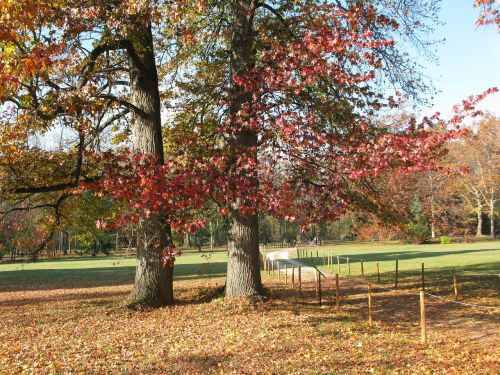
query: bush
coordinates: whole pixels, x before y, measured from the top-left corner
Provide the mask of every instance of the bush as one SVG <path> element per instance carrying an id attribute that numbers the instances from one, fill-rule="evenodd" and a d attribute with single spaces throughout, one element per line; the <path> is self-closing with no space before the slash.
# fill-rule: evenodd
<path id="1" fill-rule="evenodd" d="M 440 239 L 440 243 L 443 244 L 448 244 L 452 243 L 452 239 L 450 237 L 446 236 L 441 236 Z"/>

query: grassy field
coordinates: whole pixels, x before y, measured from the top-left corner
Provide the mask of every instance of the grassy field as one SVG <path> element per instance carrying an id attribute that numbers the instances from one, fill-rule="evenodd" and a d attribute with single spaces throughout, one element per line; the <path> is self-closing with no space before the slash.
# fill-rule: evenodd
<path id="1" fill-rule="evenodd" d="M 38 289 L 51 288 L 54 280 L 58 281 L 58 285 L 63 285 L 69 288 L 74 288 L 86 286 L 115 285 L 129 284 L 133 282 L 136 262 L 135 257 L 103 257 L 68 257 L 56 260 L 46 260 L 33 263 L 12 263 L 0 264 L 0 290 L 25 289 Z M 185 252 L 176 260 L 175 273 L 176 279 L 183 279 L 200 277 L 219 276 L 226 274 L 227 254 L 224 250 L 211 253 Z"/>
<path id="2" fill-rule="evenodd" d="M 270 298 L 265 302 L 250 305 L 246 300 L 224 300 L 213 292 L 224 283 L 226 268 L 226 252 L 215 252 L 208 263 L 205 253 L 184 253 L 176 263 L 175 293 L 177 306 L 153 310 L 131 311 L 120 307 L 120 303 L 132 288 L 135 259 L 114 257 L 72 258 L 34 263 L 0 264 L 0 374 L 124 373 L 213 374 L 416 374 L 447 373 L 462 374 L 497 373 L 500 363 L 499 312 L 457 306 L 438 300 L 428 302 L 428 344 L 419 343 L 419 298 L 407 289 L 389 292 L 378 289 L 374 295 L 374 326 L 367 326 L 366 287 L 355 277 L 341 277 L 341 312 L 336 311 L 331 278 L 324 282 L 323 305 L 317 305 L 313 282 L 305 279 L 300 296 L 297 288 L 263 272 L 263 280 Z M 498 241 L 489 243 L 420 247 L 372 244 L 337 245 L 310 249 L 314 251 L 382 260 L 385 275 L 390 278 L 390 267 L 396 257 L 400 259 L 403 272 L 414 272 L 422 259 L 445 271 L 452 266 L 474 270 L 476 276 L 481 272 L 498 271 Z M 493 304 L 497 295 L 496 290 L 483 285 L 472 301 Z"/>
<path id="3" fill-rule="evenodd" d="M 348 276 L 348 270 L 346 257 L 350 257 L 351 276 L 360 276 L 361 272 L 360 258 L 364 261 L 364 271 L 370 281 L 374 281 L 378 262 L 381 275 L 381 283 L 389 285 L 394 282 L 395 263 L 398 259 L 399 279 L 401 286 L 413 287 L 412 281 L 417 282 L 420 276 L 421 264 L 425 264 L 426 281 L 430 285 L 448 284 L 454 268 L 458 277 L 471 287 L 493 288 L 500 293 L 500 241 L 485 241 L 473 243 L 418 245 L 405 245 L 390 243 L 345 243 L 315 247 L 306 247 L 307 257 L 302 259 L 305 263 L 315 265 L 323 271 L 331 274 L 339 272 L 335 256 L 341 256 L 340 276 Z M 0 264 L 0 290 L 5 288 L 32 289 L 50 287 L 54 279 L 69 287 L 129 284 L 133 282 L 135 266 L 135 258 L 113 257 L 70 257 L 57 260 L 49 260 L 32 263 L 12 263 Z M 176 260 L 175 279 L 182 279 L 223 276 L 226 272 L 227 255 L 225 251 L 205 252 L 186 252 Z M 327 255 L 333 255 L 335 264 L 331 269 L 323 264 Z"/>
<path id="4" fill-rule="evenodd" d="M 399 270 L 403 271 L 420 270 L 421 263 L 425 263 L 426 269 L 439 268 L 454 268 L 480 273 L 498 273 L 500 269 L 500 241 L 483 241 L 485 242 L 446 244 L 412 245 L 405 245 L 390 243 L 354 243 L 304 248 L 315 257 L 318 250 L 320 256 L 332 255 L 351 258 L 351 262 L 359 262 L 362 258 L 369 273 L 376 271 L 376 262 L 379 262 L 381 272 L 394 270 L 396 259 L 399 263 Z M 343 258 L 342 263 L 347 262 Z"/>

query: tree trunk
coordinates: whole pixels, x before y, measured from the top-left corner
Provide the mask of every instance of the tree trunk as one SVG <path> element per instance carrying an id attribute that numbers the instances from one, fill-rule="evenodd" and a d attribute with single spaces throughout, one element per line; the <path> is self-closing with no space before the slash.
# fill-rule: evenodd
<path id="1" fill-rule="evenodd" d="M 490 233 L 491 237 L 495 238 L 495 222 L 494 224 L 495 218 L 494 212 L 495 204 L 495 203 L 492 199 L 490 202 Z"/>
<path id="2" fill-rule="evenodd" d="M 231 213 L 230 224 L 228 248 L 228 258 L 226 292 L 226 297 L 255 296 L 262 295 L 263 291 L 260 273 L 258 235 L 258 224 L 257 215 L 242 215 L 239 211 L 237 202 Z"/>
<path id="3" fill-rule="evenodd" d="M 478 202 L 478 205 L 476 210 L 477 214 L 477 227 L 476 236 L 479 237 L 482 235 L 482 206 L 480 202 Z"/>
<path id="4" fill-rule="evenodd" d="M 130 57 L 130 87 L 131 95 L 130 99 L 133 105 L 141 111 L 133 111 L 131 124 L 133 147 L 135 153 L 156 154 L 158 164 L 163 164 L 164 160 L 161 121 L 161 109 L 158 78 L 155 60 L 151 25 L 143 25 L 140 20 L 135 25 L 130 40 L 134 41 L 137 58 Z M 150 307 L 158 307 L 174 303 L 173 290 L 173 269 L 167 261 L 164 266 L 163 257 L 163 249 L 172 246 L 171 233 L 162 213 L 150 215 L 142 215 L 137 234 L 137 261 L 134 287 L 126 302 L 131 307 L 141 306 Z"/>
<path id="5" fill-rule="evenodd" d="M 230 204 L 228 250 L 228 263 L 226 287 L 226 297 L 255 296 L 263 294 L 260 271 L 258 239 L 258 219 L 257 210 L 253 213 L 242 213 L 240 209 L 245 203 L 245 197 L 238 197 Z M 254 65 L 254 35 L 253 24 L 256 5 L 255 0 L 232 0 L 232 7 L 233 27 L 231 45 L 231 77 L 241 76 L 253 69 Z M 233 159 L 236 167 L 236 160 L 239 155 L 244 153 L 257 160 L 257 133 L 238 117 L 243 107 L 251 108 L 252 98 L 251 93 L 246 92 L 244 86 L 233 83 L 231 97 L 230 112 L 233 123 L 233 129 L 240 129 L 230 138 L 230 148 L 234 151 Z M 254 188 L 258 188 L 258 182 L 256 172 L 244 178 L 249 178 Z"/>
<path id="6" fill-rule="evenodd" d="M 183 247 L 186 248 L 190 248 L 191 246 L 190 236 L 189 233 L 186 232 L 184 235 Z"/>
<path id="7" fill-rule="evenodd" d="M 202 251 L 202 247 L 201 240 L 199 232 L 196 234 L 195 235 L 195 240 L 197 251 L 200 252 Z"/>
<path id="8" fill-rule="evenodd" d="M 215 237 L 214 242 L 215 240 L 215 246 L 219 246 L 221 243 L 220 239 L 219 238 L 219 220 L 217 217 L 216 221 L 215 232 Z"/>
<path id="9" fill-rule="evenodd" d="M 126 302 L 131 307 L 143 306 L 146 307 L 160 307 L 174 303 L 173 288 L 173 269 L 168 262 L 164 265 L 162 251 L 153 243 L 168 243 L 171 234 L 165 230 L 165 225 L 159 220 L 143 220 L 140 226 L 140 238 L 138 238 L 137 251 L 137 261 L 134 287 Z"/>
<path id="10" fill-rule="evenodd" d="M 209 221 L 210 237 L 210 251 L 213 251 L 214 247 L 214 241 L 213 224 L 211 220 Z"/>
<path id="11" fill-rule="evenodd" d="M 431 238 L 434 240 L 436 238 L 435 229 L 435 207 L 434 196 L 432 195 L 430 199 L 431 207 Z"/>

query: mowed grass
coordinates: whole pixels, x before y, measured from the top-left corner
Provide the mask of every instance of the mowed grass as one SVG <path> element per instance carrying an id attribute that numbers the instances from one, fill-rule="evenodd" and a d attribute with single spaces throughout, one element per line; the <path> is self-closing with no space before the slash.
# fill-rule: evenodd
<path id="1" fill-rule="evenodd" d="M 346 257 L 350 259 L 351 276 L 361 276 L 361 258 L 367 280 L 373 282 L 377 279 L 377 261 L 379 264 L 381 284 L 392 285 L 395 280 L 395 264 L 398 259 L 398 283 L 402 287 L 419 287 L 421 266 L 424 262 L 426 280 L 426 284 L 438 291 L 449 286 L 454 269 L 461 284 L 466 287 L 463 292 L 476 288 L 489 289 L 497 293 L 500 291 L 500 241 L 483 241 L 474 243 L 417 245 L 406 245 L 391 243 L 346 243 L 304 248 L 307 256 L 301 260 L 305 263 L 315 265 L 321 270 L 329 274 L 338 273 L 337 256 L 341 257 L 340 276 L 349 276 Z M 56 260 L 45 260 L 36 262 L 0 264 L 0 290 L 32 290 L 50 288 L 54 280 L 69 288 L 90 286 L 121 285 L 133 283 L 136 262 L 135 257 L 101 257 L 69 257 Z M 226 274 L 227 262 L 227 251 L 205 252 L 184 252 L 175 262 L 175 278 L 179 280 L 222 276 Z M 333 256 L 334 266 L 329 268 L 326 264 L 328 255 Z"/>
<path id="2" fill-rule="evenodd" d="M 118 285 L 130 284 L 134 281 L 136 258 L 130 257 L 98 256 L 100 257 L 68 257 L 55 260 L 45 260 L 34 262 L 0 264 L 0 290 L 33 290 L 50 288 L 54 287 L 54 280 L 59 287 L 73 288 L 93 286 Z M 176 259 L 174 274 L 176 279 L 184 279 L 206 277 L 213 277 L 225 275 L 227 266 L 227 251 L 216 251 L 214 252 L 186 252 Z"/>

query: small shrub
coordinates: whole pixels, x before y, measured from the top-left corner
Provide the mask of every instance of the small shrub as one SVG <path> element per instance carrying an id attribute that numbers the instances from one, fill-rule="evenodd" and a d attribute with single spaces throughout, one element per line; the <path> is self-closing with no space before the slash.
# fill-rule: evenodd
<path id="1" fill-rule="evenodd" d="M 440 243 L 443 244 L 448 244 L 452 243 L 452 239 L 450 237 L 446 236 L 441 236 L 440 239 Z"/>

